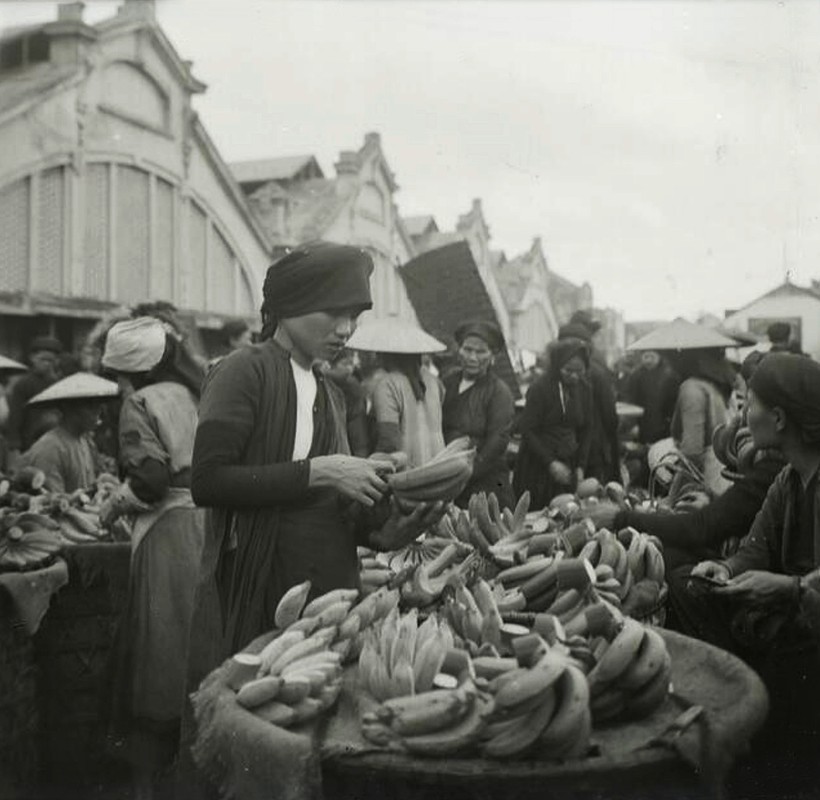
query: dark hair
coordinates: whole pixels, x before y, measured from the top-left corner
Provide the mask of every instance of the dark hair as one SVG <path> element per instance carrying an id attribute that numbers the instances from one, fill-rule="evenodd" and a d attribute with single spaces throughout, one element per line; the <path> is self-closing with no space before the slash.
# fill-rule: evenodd
<path id="1" fill-rule="evenodd" d="M 767 335 L 772 343 L 788 343 L 791 336 L 791 328 L 789 324 L 785 322 L 779 321 L 769 325 L 767 329 Z"/>
<path id="2" fill-rule="evenodd" d="M 415 399 L 419 401 L 425 399 L 426 387 L 420 373 L 422 363 L 420 354 L 379 353 L 380 359 L 385 371 L 402 373 L 410 383 Z"/>

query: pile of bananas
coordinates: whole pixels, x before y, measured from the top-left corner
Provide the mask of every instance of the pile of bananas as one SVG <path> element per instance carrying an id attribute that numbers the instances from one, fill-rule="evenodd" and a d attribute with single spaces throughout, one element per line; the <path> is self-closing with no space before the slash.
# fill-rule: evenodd
<path id="1" fill-rule="evenodd" d="M 379 746 L 408 752 L 418 756 L 447 757 L 469 753 L 476 746 L 486 727 L 494 708 L 491 696 L 478 690 L 472 681 L 468 680 L 456 688 L 437 689 L 390 699 L 383 702 L 374 710 L 362 714 L 361 725 L 364 737 Z"/>
<path id="2" fill-rule="evenodd" d="M 494 711 L 482 736 L 482 753 L 489 758 L 519 757 L 530 754 L 542 760 L 582 758 L 588 751 L 592 725 L 589 688 L 583 671 L 557 648 L 550 648 L 543 639 L 535 636 L 536 642 L 520 650 L 527 653 L 526 659 L 519 656 L 518 663 L 490 680 L 489 688 L 494 700 Z"/>
<path id="3" fill-rule="evenodd" d="M 671 661 L 665 642 L 657 631 L 631 618 L 626 618 L 621 629 L 610 642 L 603 637 L 592 640 L 593 650 L 597 663 L 587 676 L 591 695 L 590 707 L 596 723 L 625 719 L 640 719 L 650 714 L 663 703 L 669 693 Z"/>
<path id="4" fill-rule="evenodd" d="M 498 655 L 506 650 L 503 634 L 504 623 L 498 607 L 496 596 L 491 587 L 483 578 L 477 576 L 469 587 L 461 577 L 451 582 L 442 607 L 442 613 L 457 637 L 457 643 L 465 649 L 473 656 L 484 654 Z"/>
<path id="5" fill-rule="evenodd" d="M 395 607 L 381 622 L 366 632 L 359 657 L 359 681 L 361 688 L 377 701 L 427 692 L 432 689 L 434 680 L 440 671 L 446 655 L 454 646 L 454 636 L 447 623 L 433 613 L 419 626 L 416 608 L 401 616 Z"/>
<path id="6" fill-rule="evenodd" d="M 15 513 L 0 513 L 0 571 L 28 571 L 44 567 L 52 561 L 63 545 L 58 526 L 50 518 L 28 512 Z"/>
<path id="7" fill-rule="evenodd" d="M 469 438 L 463 437 L 452 442 L 440 453 L 426 464 L 406 470 L 385 475 L 387 482 L 395 496 L 402 501 L 412 503 L 454 500 L 464 489 L 471 478 L 476 451 L 471 445 Z"/>

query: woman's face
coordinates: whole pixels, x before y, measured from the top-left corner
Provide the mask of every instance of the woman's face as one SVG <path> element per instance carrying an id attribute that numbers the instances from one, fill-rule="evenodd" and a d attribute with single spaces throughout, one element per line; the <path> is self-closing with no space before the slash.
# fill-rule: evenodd
<path id="1" fill-rule="evenodd" d="M 586 366 L 584 361 L 580 356 L 576 355 L 567 361 L 560 369 L 561 382 L 569 386 L 577 384 L 586 374 Z"/>
<path id="2" fill-rule="evenodd" d="M 463 340 L 458 352 L 464 376 L 469 379 L 475 379 L 485 375 L 493 361 L 493 354 L 486 342 L 479 337 L 470 335 Z"/>
<path id="3" fill-rule="evenodd" d="M 771 409 L 764 405 L 751 389 L 749 388 L 746 401 L 748 426 L 751 431 L 755 446 L 759 449 L 766 448 L 775 448 L 780 446 L 784 427 L 784 419 L 780 409 Z"/>
<path id="4" fill-rule="evenodd" d="M 359 313 L 357 309 L 346 309 L 332 312 L 319 311 L 284 320 L 280 324 L 288 335 L 294 347 L 305 359 L 311 362 L 321 360 L 332 362 L 339 356 L 356 327 L 356 322 Z"/>

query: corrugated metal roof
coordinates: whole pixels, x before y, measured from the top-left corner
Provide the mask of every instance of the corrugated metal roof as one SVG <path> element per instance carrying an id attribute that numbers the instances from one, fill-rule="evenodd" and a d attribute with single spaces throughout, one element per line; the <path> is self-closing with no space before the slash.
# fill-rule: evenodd
<path id="1" fill-rule="evenodd" d="M 234 176 L 239 183 L 249 183 L 292 179 L 304 168 L 314 162 L 319 175 L 322 176 L 322 172 L 313 155 L 296 155 L 276 158 L 235 162 L 229 165 Z"/>

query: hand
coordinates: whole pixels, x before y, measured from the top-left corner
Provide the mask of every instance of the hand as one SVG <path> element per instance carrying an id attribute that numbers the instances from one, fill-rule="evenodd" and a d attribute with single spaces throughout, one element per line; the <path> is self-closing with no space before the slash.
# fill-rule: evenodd
<path id="1" fill-rule="evenodd" d="M 604 501 L 586 509 L 584 513 L 586 517 L 590 519 L 598 531 L 602 528 L 611 529 L 614 524 L 615 518 L 620 510 L 619 506 L 608 501 Z"/>
<path id="2" fill-rule="evenodd" d="M 441 501 L 433 503 L 423 503 L 416 506 L 408 513 L 394 495 L 391 499 L 391 515 L 382 528 L 371 535 L 371 542 L 376 549 L 383 550 L 396 550 L 416 539 L 420 534 L 437 523 L 445 512 L 446 504 Z"/>
<path id="3" fill-rule="evenodd" d="M 106 498 L 100 507 L 99 514 L 100 523 L 103 528 L 108 528 L 122 515 L 122 509 L 119 496 L 115 491 Z"/>
<path id="4" fill-rule="evenodd" d="M 694 512 L 704 507 L 710 503 L 711 499 L 707 492 L 694 490 L 687 492 L 681 496 L 674 506 L 675 512 Z"/>
<path id="5" fill-rule="evenodd" d="M 378 474 L 374 463 L 366 459 L 342 455 L 319 456 L 310 460 L 310 469 L 309 486 L 314 487 L 332 487 L 341 494 L 366 506 L 371 507 L 379 500 L 387 489 L 387 485 Z"/>
<path id="6" fill-rule="evenodd" d="M 556 460 L 551 462 L 548 469 L 551 477 L 557 482 L 564 485 L 569 486 L 572 481 L 572 472 L 568 466 L 562 462 Z"/>
<path id="7" fill-rule="evenodd" d="M 692 570 L 690 574 L 712 579 L 721 583 L 726 583 L 731 577 L 728 567 L 724 563 L 713 561 L 704 561 L 697 564 Z"/>
<path id="8" fill-rule="evenodd" d="M 794 576 L 780 574 L 759 570 L 749 570 L 730 580 L 725 586 L 715 589 L 716 593 L 737 598 L 753 605 L 767 606 L 788 603 L 791 599 L 796 597 L 796 584 Z"/>
<path id="9" fill-rule="evenodd" d="M 576 483 L 579 483 L 584 480 L 585 474 L 583 468 L 577 467 L 575 473 Z"/>

